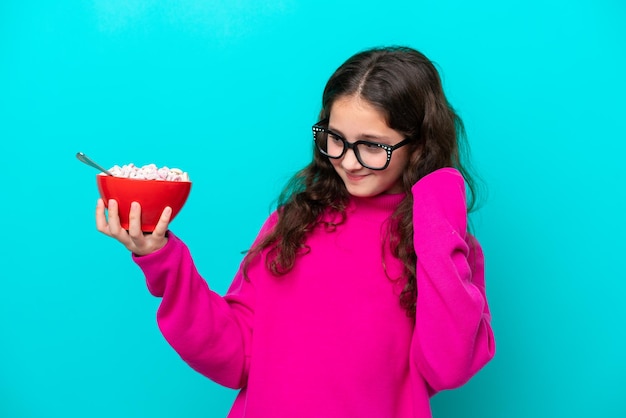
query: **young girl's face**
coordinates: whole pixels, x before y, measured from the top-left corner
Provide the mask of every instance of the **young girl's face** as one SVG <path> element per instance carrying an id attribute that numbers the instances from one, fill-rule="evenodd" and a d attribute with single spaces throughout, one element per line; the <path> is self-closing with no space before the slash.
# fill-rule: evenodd
<path id="1" fill-rule="evenodd" d="M 337 99 L 331 106 L 328 129 L 340 135 L 350 143 L 360 140 L 364 140 L 386 144 L 392 146 L 397 144 L 405 139 L 404 135 L 388 126 L 382 113 L 365 100 L 355 96 L 345 96 Z M 351 149 L 347 149 L 343 157 L 336 159 L 329 159 L 351 195 L 361 197 L 370 197 L 382 194 L 401 193 L 403 189 L 401 180 L 403 172 L 409 162 L 409 147 L 404 146 L 393 151 L 391 159 L 386 169 L 382 170 L 372 170 L 362 166 Z"/>

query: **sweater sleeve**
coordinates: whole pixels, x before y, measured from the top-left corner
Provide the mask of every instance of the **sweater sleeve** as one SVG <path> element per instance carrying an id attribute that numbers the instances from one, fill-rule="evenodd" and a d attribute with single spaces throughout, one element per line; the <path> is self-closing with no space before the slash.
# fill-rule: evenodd
<path id="1" fill-rule="evenodd" d="M 237 273 L 226 295 L 222 297 L 210 289 L 207 283 L 197 270 L 187 247 L 180 239 L 170 232 L 167 244 L 155 253 L 140 257 L 133 255 L 133 259 L 144 273 L 149 291 L 155 296 L 162 298 L 157 314 L 158 325 L 166 340 L 175 350 L 193 369 L 224 386 L 236 389 L 246 386 L 249 365 L 255 301 L 255 290 L 252 282 L 244 278 L 241 268 Z M 261 230 L 260 236 L 272 227 L 272 217 Z"/>
<path id="2" fill-rule="evenodd" d="M 467 233 L 465 186 L 462 175 L 456 170 L 449 167 L 432 172 L 414 185 L 412 190 L 414 201 L 413 215 L 414 225 L 414 245 L 417 256 L 417 290 L 416 323 L 412 346 L 412 361 L 434 392 L 458 387 L 464 384 L 494 356 L 495 344 L 490 322 L 490 314 L 486 299 L 484 276 L 484 261 L 481 248 L 477 240 Z"/>

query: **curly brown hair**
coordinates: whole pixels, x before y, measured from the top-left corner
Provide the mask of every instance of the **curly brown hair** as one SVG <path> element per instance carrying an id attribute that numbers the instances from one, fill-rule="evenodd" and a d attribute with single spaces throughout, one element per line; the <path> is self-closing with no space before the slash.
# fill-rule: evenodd
<path id="1" fill-rule="evenodd" d="M 389 127 L 411 139 L 409 152 L 411 156 L 402 178 L 403 189 L 406 195 L 392 214 L 384 241 L 393 255 L 402 262 L 406 284 L 400 296 L 400 303 L 410 317 L 415 314 L 417 297 L 416 270 L 417 257 L 413 247 L 412 197 L 411 187 L 424 176 L 442 167 L 455 167 L 462 173 L 468 186 L 468 212 L 473 207 L 475 200 L 475 182 L 461 162 L 461 155 L 468 151 L 463 123 L 445 97 L 439 73 L 432 62 L 422 53 L 407 47 L 386 47 L 366 50 L 351 57 L 336 70 L 327 82 L 323 94 L 319 120 L 328 119 L 333 105 L 338 98 L 355 96 L 365 100 L 382 112 Z M 244 262 L 244 271 L 253 257 L 267 248 L 266 266 L 276 277 L 291 271 L 298 256 L 307 252 L 306 235 L 316 226 L 322 224 L 327 228 L 333 228 L 344 219 L 349 195 L 344 184 L 329 161 L 313 146 L 313 161 L 294 175 L 278 198 L 278 220 L 274 228 L 249 251 Z M 336 219 L 335 224 L 322 219 L 324 212 L 336 215 L 326 219 Z"/>

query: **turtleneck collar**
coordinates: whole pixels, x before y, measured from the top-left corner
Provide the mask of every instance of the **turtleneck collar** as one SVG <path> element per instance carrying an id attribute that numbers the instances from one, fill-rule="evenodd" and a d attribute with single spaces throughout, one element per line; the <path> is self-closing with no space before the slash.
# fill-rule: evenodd
<path id="1" fill-rule="evenodd" d="M 405 193 L 399 193 L 397 194 L 382 194 L 371 197 L 361 197 L 351 196 L 347 206 L 347 211 L 350 212 L 365 210 L 365 211 L 382 212 L 392 213 L 397 207 L 406 195 Z"/>

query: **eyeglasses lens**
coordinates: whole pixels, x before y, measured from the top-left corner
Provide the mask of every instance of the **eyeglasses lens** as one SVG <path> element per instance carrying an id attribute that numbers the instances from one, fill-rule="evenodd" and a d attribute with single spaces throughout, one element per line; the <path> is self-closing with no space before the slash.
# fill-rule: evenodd
<path id="1" fill-rule="evenodd" d="M 363 166 L 374 169 L 380 169 L 386 166 L 387 160 L 387 150 L 374 143 L 361 142 L 351 147 L 355 152 L 357 159 Z M 321 152 L 331 158 L 339 158 L 344 154 L 344 150 L 346 146 L 350 147 L 343 139 L 331 133 L 322 130 L 318 130 L 315 134 L 316 144 Z"/>

